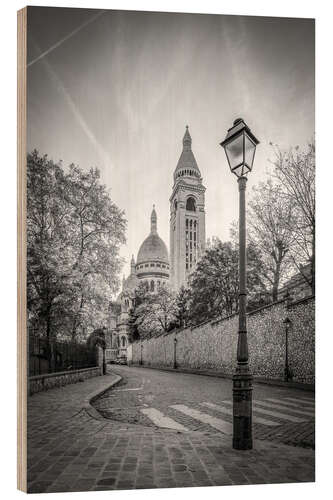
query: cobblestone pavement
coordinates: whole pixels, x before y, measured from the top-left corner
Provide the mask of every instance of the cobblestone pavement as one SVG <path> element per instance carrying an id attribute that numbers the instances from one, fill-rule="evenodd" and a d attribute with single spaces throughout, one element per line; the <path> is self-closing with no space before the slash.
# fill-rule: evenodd
<path id="1" fill-rule="evenodd" d="M 276 440 L 276 435 L 283 432 L 295 434 L 295 429 L 304 428 L 305 433 L 311 419 L 298 424 L 293 422 L 262 428 L 262 434 L 258 440 L 255 423 L 254 449 L 249 451 L 237 451 L 232 449 L 230 436 L 211 426 L 221 421 L 228 422 L 227 413 L 205 406 L 201 402 L 213 404 L 230 399 L 231 382 L 195 375 L 168 374 L 154 370 L 118 367 L 114 370 L 125 378 L 109 391 L 106 391 L 116 379 L 115 373 L 78 383 L 34 395 L 28 398 L 28 492 L 49 492 L 173 487 L 314 481 L 314 451 L 297 446 L 287 446 Z M 265 403 L 264 399 L 285 397 L 284 404 L 298 397 L 304 399 L 304 407 L 308 409 L 310 394 L 269 387 L 255 391 L 257 399 Z M 175 422 L 183 426 L 187 430 L 174 430 L 154 425 L 144 413 L 137 411 L 140 407 L 149 411 L 153 408 L 170 419 L 165 422 L 168 426 Z M 93 403 L 103 414 L 103 405 L 112 415 L 111 419 L 103 416 L 87 403 L 88 396 L 106 390 L 104 394 Z M 198 412 L 195 416 L 208 415 L 208 424 L 180 412 L 181 405 Z M 273 422 L 279 423 L 278 417 L 265 415 Z M 205 394 L 202 400 L 200 390 Z M 186 398 L 184 390 L 189 392 Z M 177 407 L 168 410 L 169 406 Z"/>
<path id="2" fill-rule="evenodd" d="M 106 418 L 127 423 L 140 424 L 148 426 L 155 426 L 155 422 L 150 419 L 149 408 L 155 408 L 165 416 L 193 431 L 200 431 L 208 433 L 215 433 L 216 429 L 209 424 L 199 420 L 190 415 L 182 414 L 175 406 L 184 405 L 195 412 L 207 412 L 213 417 L 232 424 L 232 385 L 230 380 L 196 375 L 162 371 L 135 367 L 130 368 L 117 366 L 113 369 L 123 377 L 122 382 L 116 388 L 106 392 L 94 404 L 95 408 Z M 314 398 L 312 393 L 299 390 L 255 384 L 253 392 L 253 431 L 256 439 L 267 439 L 285 444 L 305 447 L 314 448 Z"/>

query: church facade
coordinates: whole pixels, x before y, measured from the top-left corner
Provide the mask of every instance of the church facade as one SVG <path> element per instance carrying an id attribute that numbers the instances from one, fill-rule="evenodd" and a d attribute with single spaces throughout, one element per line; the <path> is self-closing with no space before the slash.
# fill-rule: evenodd
<path id="1" fill-rule="evenodd" d="M 188 276 L 194 268 L 205 249 L 205 192 L 200 171 L 192 151 L 192 139 L 189 132 L 187 125 L 183 140 L 183 148 L 173 175 L 173 185 L 170 200 L 170 259 L 166 243 L 159 237 L 157 229 L 157 214 L 154 204 L 150 220 L 150 232 L 141 245 L 138 252 L 136 261 L 132 255 L 130 276 L 123 278 L 122 289 L 116 300 L 111 302 L 109 307 L 108 346 L 106 353 L 107 360 L 123 359 L 127 358 L 127 349 L 129 341 L 129 311 L 134 306 L 135 296 L 135 290 L 142 281 L 149 291 L 155 293 L 159 287 L 168 284 L 175 291 L 185 284 Z"/>
<path id="2" fill-rule="evenodd" d="M 194 268 L 205 248 L 205 188 L 202 183 L 202 179 L 200 171 L 192 151 L 192 141 L 187 125 L 185 134 L 183 138 L 183 149 L 174 173 L 174 182 L 170 199 L 170 244 L 171 286 L 177 291 L 186 281 L 189 274 Z"/>

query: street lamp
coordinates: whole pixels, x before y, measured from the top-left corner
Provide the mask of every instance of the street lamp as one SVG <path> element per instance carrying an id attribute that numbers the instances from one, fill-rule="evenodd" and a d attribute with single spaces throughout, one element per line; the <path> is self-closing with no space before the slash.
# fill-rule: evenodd
<path id="1" fill-rule="evenodd" d="M 176 351 L 177 342 L 177 338 L 175 335 L 174 340 L 174 369 L 177 369 Z"/>
<path id="2" fill-rule="evenodd" d="M 239 323 L 237 353 L 237 366 L 233 378 L 233 448 L 240 450 L 252 449 L 252 376 L 249 370 L 248 361 L 248 350 L 246 320 L 246 221 L 245 204 L 246 176 L 252 169 L 256 147 L 259 142 L 246 124 L 242 118 L 234 120 L 233 126 L 228 131 L 225 140 L 220 143 L 225 151 L 231 172 L 238 176 L 239 194 Z"/>
<path id="3" fill-rule="evenodd" d="M 290 373 L 289 368 L 288 349 L 288 335 L 291 325 L 291 321 L 287 316 L 283 322 L 285 326 L 285 360 L 284 379 L 287 383 L 288 382 Z"/>
<path id="4" fill-rule="evenodd" d="M 140 365 L 144 364 L 143 363 L 143 345 L 141 341 L 141 354 Z"/>

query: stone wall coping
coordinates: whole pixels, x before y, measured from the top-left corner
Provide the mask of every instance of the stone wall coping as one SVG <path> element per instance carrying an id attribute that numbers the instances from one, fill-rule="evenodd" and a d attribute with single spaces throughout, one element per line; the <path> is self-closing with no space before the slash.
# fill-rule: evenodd
<path id="1" fill-rule="evenodd" d="M 196 325 L 191 326 L 190 328 L 193 332 L 193 330 L 202 326 L 206 324 L 211 323 L 212 325 L 212 323 L 220 321 L 221 319 L 225 319 L 228 317 L 224 318 L 220 317 L 215 317 L 215 318 L 204 321 Z"/>
<path id="2" fill-rule="evenodd" d="M 215 324 L 222 321 L 230 319 L 236 316 L 238 316 L 238 312 L 229 315 L 225 316 L 220 316 L 206 321 L 192 327 L 191 326 L 191 330 L 192 330 L 201 326 L 208 323 Z M 284 298 L 265 305 L 253 310 L 246 313 L 249 316 L 257 313 L 261 311 L 280 304 L 287 302 L 289 300 L 286 298 Z M 291 308 L 296 305 L 307 302 L 316 298 L 312 294 L 311 296 L 305 297 L 296 301 L 294 301 L 287 305 L 288 308 Z"/>
<path id="3" fill-rule="evenodd" d="M 96 366 L 82 369 L 64 371 L 60 372 L 47 373 L 39 375 L 31 376 L 29 377 L 29 381 L 33 381 L 40 380 L 47 378 L 51 378 L 53 377 L 69 375 L 73 374 L 82 373 L 94 370 L 100 368 L 97 364 Z"/>
<path id="4" fill-rule="evenodd" d="M 303 304 L 301 303 L 306 303 L 312 300 L 315 300 L 315 295 L 310 295 L 312 296 L 309 296 L 299 299 L 298 300 L 293 302 L 288 305 L 288 308 L 290 308 L 296 305 Z"/>
<path id="5" fill-rule="evenodd" d="M 206 324 L 210 324 L 213 325 L 223 321 L 228 320 L 236 316 L 238 316 L 238 312 L 225 316 L 219 316 L 209 320 L 203 322 L 193 326 L 187 326 L 189 327 L 175 329 L 167 332 L 162 332 L 159 334 L 152 337 L 134 341 L 133 344 L 138 343 L 149 341 L 153 339 L 158 338 L 162 336 L 175 335 L 189 329 L 192 331 Z M 311 295 L 290 303 L 288 305 L 288 299 L 286 298 L 281 299 L 253 310 L 246 313 L 248 317 L 249 316 L 256 314 L 262 311 L 280 304 L 286 303 L 288 309 L 300 304 L 308 302 L 315 299 L 315 295 Z"/>
<path id="6" fill-rule="evenodd" d="M 133 341 L 132 344 L 134 344 L 146 342 L 153 340 L 160 337 L 172 335 L 176 335 L 181 332 L 187 329 L 187 328 L 180 329 L 178 328 L 179 329 L 174 329 L 166 332 L 162 332 L 156 335 L 146 338 Z"/>
<path id="7" fill-rule="evenodd" d="M 306 386 L 313 386 L 315 378 L 314 367 L 314 348 L 304 351 L 304 338 L 313 346 L 314 338 L 314 318 L 315 296 L 308 296 L 291 302 L 287 297 L 248 313 L 249 327 L 257 329 L 253 334 L 254 361 L 250 364 L 253 375 L 258 383 L 273 383 L 279 386 L 283 378 L 285 367 L 284 351 L 285 347 L 285 339 L 282 333 L 283 323 L 288 315 L 297 327 L 293 332 L 293 337 L 290 349 L 290 365 L 293 371 L 293 382 L 297 387 Z M 172 366 L 177 356 L 177 368 L 179 372 L 183 369 L 193 373 L 211 370 L 215 375 L 220 369 L 232 376 L 233 360 L 235 356 L 235 346 L 231 341 L 237 343 L 237 334 L 236 330 L 237 314 L 232 316 L 216 318 L 196 326 L 196 330 L 190 327 L 175 330 L 145 340 L 142 358 L 144 365 L 149 367 Z M 140 361 L 140 347 L 138 342 L 133 345 L 133 353 L 132 362 L 136 364 Z M 173 352 L 173 339 L 177 337 L 181 342 L 179 352 Z M 208 345 L 202 346 L 201 337 Z M 187 348 L 187 339 L 191 347 Z M 292 387 L 289 382 L 287 387 Z M 212 339 L 211 346 L 209 340 Z"/>
<path id="8" fill-rule="evenodd" d="M 265 310 L 277 305 L 281 304 L 286 303 L 288 299 L 286 298 L 284 298 L 270 303 L 253 310 L 248 312 L 247 313 L 248 316 L 255 314 L 263 310 Z"/>

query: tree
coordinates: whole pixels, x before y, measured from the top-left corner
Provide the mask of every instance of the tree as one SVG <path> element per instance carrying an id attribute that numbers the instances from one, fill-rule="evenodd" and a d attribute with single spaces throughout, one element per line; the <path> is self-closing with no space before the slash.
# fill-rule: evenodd
<path id="1" fill-rule="evenodd" d="M 157 292 L 153 298 L 152 302 L 153 306 L 154 316 L 164 332 L 169 331 L 170 327 L 175 324 L 177 310 L 176 305 L 176 299 L 175 295 L 170 288 L 166 285 L 162 285 L 158 287 Z"/>
<path id="2" fill-rule="evenodd" d="M 221 315 L 230 315 L 238 311 L 238 294 L 239 290 L 238 273 L 238 249 L 230 242 L 222 243 L 218 238 L 214 238 L 209 248 L 207 248 L 203 256 L 189 277 L 189 298 L 190 324 L 196 324 Z M 250 296 L 259 289 L 264 289 L 260 275 L 260 259 L 253 245 L 250 245 L 247 250 L 248 264 L 248 292 Z"/>
<path id="3" fill-rule="evenodd" d="M 129 332 L 128 336 L 129 338 L 129 342 L 131 343 L 140 339 L 140 335 L 138 325 L 138 321 L 139 317 L 137 313 L 137 311 L 135 307 L 133 307 L 129 310 L 128 315 L 128 322 Z"/>
<path id="4" fill-rule="evenodd" d="M 129 338 L 129 343 L 140 339 L 140 332 L 139 328 L 140 324 L 144 321 L 144 317 L 139 314 L 138 309 L 140 305 L 144 303 L 148 299 L 149 293 L 146 285 L 144 282 L 140 282 L 138 286 L 134 291 L 134 299 L 132 302 L 132 307 L 129 309 L 128 314 Z"/>
<path id="5" fill-rule="evenodd" d="M 106 373 L 106 362 L 105 351 L 107 346 L 106 341 L 106 334 L 107 330 L 106 327 L 105 327 L 94 330 L 91 334 L 90 334 L 87 340 L 87 346 L 90 347 L 99 347 L 102 349 L 103 355 L 103 375 L 107 374 Z"/>
<path id="6" fill-rule="evenodd" d="M 144 283 L 142 286 L 142 295 L 135 309 L 136 319 L 136 324 L 140 337 L 140 338 L 151 337 L 160 333 L 168 331 L 176 323 L 176 302 L 174 293 L 165 285 L 161 285 L 155 293 L 145 291 Z"/>
<path id="7" fill-rule="evenodd" d="M 292 229 L 296 235 L 291 255 L 294 263 L 304 278 L 312 288 L 312 293 L 315 294 L 315 145 L 313 141 L 307 145 L 307 150 L 301 151 L 298 146 L 287 152 L 283 152 L 276 145 L 274 148 L 275 158 L 274 163 L 274 176 L 281 185 L 283 195 L 287 203 L 293 207 L 295 214 L 292 224 Z M 311 275 L 310 280 L 307 273 L 303 271 L 304 264 L 311 263 Z"/>
<path id="8" fill-rule="evenodd" d="M 177 320 L 177 326 L 180 327 L 186 326 L 189 321 L 190 317 L 190 302 L 189 304 L 190 296 L 190 292 L 188 288 L 182 285 L 178 292 L 176 296 L 175 307 L 176 305 L 176 311 L 175 315 Z"/>
<path id="9" fill-rule="evenodd" d="M 283 195 L 281 186 L 274 184 L 270 179 L 265 182 L 261 182 L 258 186 L 253 188 L 253 195 L 248 204 L 248 240 L 259 249 L 261 255 L 263 266 L 261 270 L 262 275 L 272 291 L 272 300 L 276 301 L 278 297 L 278 289 L 283 280 L 288 277 L 293 266 L 290 257 L 291 250 L 295 239 L 295 235 L 293 227 L 295 218 L 294 211 L 294 204 L 288 201 Z"/>
<path id="10" fill-rule="evenodd" d="M 70 337 L 74 341 L 86 335 L 89 329 L 95 329 L 106 321 L 109 298 L 119 285 L 118 276 L 122 262 L 119 256 L 119 247 L 125 240 L 125 221 L 123 212 L 113 203 L 105 187 L 100 182 L 100 173 L 95 169 L 86 172 L 72 165 L 66 173 L 60 163 L 56 164 L 44 156 L 40 156 L 36 150 L 27 156 L 27 193 L 28 281 L 27 285 L 28 299 L 29 324 L 34 324 L 34 329 L 47 336 Z"/>
<path id="11" fill-rule="evenodd" d="M 61 298 L 69 292 L 70 288 L 73 259 L 69 243 L 69 235 L 66 229 L 69 210 L 61 195 L 61 191 L 58 180 L 62 172 L 61 165 L 55 164 L 45 156 L 40 156 L 36 150 L 27 156 L 27 303 L 30 323 L 34 324 L 36 330 L 42 330 L 48 340 L 52 335 L 52 324 L 56 319 L 56 310 L 60 307 Z"/>
<path id="12" fill-rule="evenodd" d="M 71 335 L 75 339 L 79 327 L 87 320 L 92 327 L 92 321 L 98 313 L 102 311 L 101 323 L 105 318 L 109 296 L 117 290 L 119 283 L 117 277 L 120 273 L 122 261 L 119 257 L 119 250 L 120 244 L 124 243 L 125 221 L 123 213 L 112 201 L 104 185 L 100 185 L 100 172 L 96 169 L 92 169 L 88 172 L 84 172 L 76 166 L 71 165 L 68 173 L 64 178 L 64 197 L 71 208 L 71 217 L 70 222 L 73 248 L 75 253 L 75 262 L 73 268 L 75 272 L 75 291 L 71 322 Z"/>
<path id="13" fill-rule="evenodd" d="M 140 282 L 138 286 L 134 291 L 134 299 L 132 302 L 132 308 L 128 311 L 129 317 L 128 316 L 129 334 L 129 341 L 132 342 L 139 339 L 143 336 L 144 326 L 146 318 L 149 314 L 149 308 L 144 307 L 146 303 L 150 301 L 150 293 L 145 282 Z"/>

